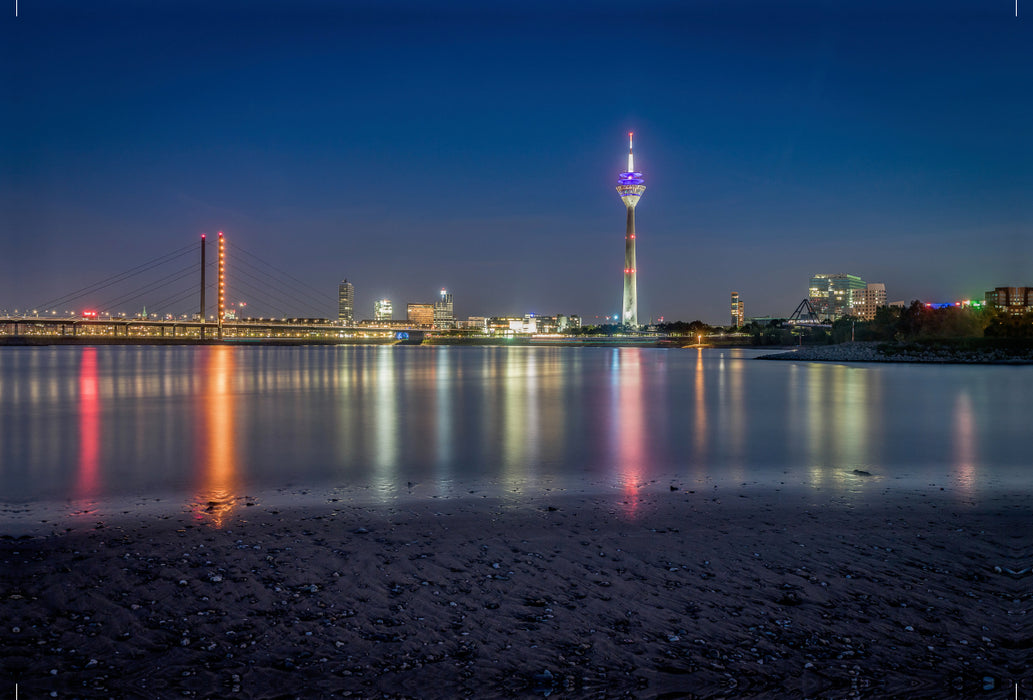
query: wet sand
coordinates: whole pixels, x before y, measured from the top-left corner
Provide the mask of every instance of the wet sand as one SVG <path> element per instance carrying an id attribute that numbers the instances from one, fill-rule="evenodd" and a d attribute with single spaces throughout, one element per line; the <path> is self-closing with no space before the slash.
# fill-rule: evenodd
<path id="1" fill-rule="evenodd" d="M 831 497 L 821 490 L 781 491 L 665 485 L 631 495 L 546 495 L 503 501 L 474 497 L 457 500 L 424 499 L 393 506 L 358 505 L 327 499 L 321 505 L 287 508 L 246 499 L 198 513 L 108 517 L 44 535 L 0 537 L 0 676 L 7 688 L 18 682 L 21 697 L 533 697 L 1012 697 L 1014 680 L 1028 696 L 1031 688 L 1030 500 L 1019 496 L 988 496 L 976 502 L 950 491 L 886 492 L 865 502 Z"/>

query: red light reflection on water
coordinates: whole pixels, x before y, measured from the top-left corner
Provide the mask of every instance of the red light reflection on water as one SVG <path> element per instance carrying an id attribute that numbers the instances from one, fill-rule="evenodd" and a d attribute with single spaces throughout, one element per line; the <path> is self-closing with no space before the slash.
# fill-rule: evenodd
<path id="1" fill-rule="evenodd" d="M 98 383 L 96 347 L 87 347 L 83 349 L 80 366 L 78 387 L 79 439 L 78 477 L 75 491 L 77 500 L 91 498 L 97 494 L 99 483 L 100 421 L 100 401 Z"/>
<path id="2" fill-rule="evenodd" d="M 621 485 L 623 499 L 621 510 L 628 519 L 635 519 L 641 497 L 639 491 L 648 457 L 645 422 L 645 409 L 642 354 L 641 348 L 622 348 L 615 350 L 612 366 L 614 390 L 611 418 L 611 435 L 615 436 L 617 458 L 618 480 Z"/>

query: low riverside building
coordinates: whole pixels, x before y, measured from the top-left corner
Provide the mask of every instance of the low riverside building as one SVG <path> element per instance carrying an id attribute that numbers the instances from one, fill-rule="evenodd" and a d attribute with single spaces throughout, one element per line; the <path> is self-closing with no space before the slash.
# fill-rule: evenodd
<path id="1" fill-rule="evenodd" d="M 867 283 L 866 289 L 852 292 L 850 308 L 850 314 L 864 321 L 874 320 L 878 307 L 886 306 L 887 300 L 885 285 L 881 283 Z"/>
<path id="2" fill-rule="evenodd" d="M 493 317 L 486 319 L 485 332 L 491 335 L 515 335 L 555 334 L 568 332 L 582 327 L 582 320 L 580 316 L 575 314 L 570 315 L 560 314 L 553 316 L 542 316 L 532 313 L 528 313 L 521 317 L 513 316 Z"/>
<path id="3" fill-rule="evenodd" d="M 434 324 L 434 304 L 410 303 L 407 306 L 407 320 L 411 323 L 413 327 L 424 328 L 431 328 Z"/>
<path id="4" fill-rule="evenodd" d="M 1033 287 L 999 287 L 985 293 L 985 302 L 988 307 L 1018 315 L 1025 313 L 1033 312 Z"/>
<path id="5" fill-rule="evenodd" d="M 365 319 L 358 322 L 358 327 L 367 328 L 398 329 L 406 329 L 413 328 L 414 324 L 407 320 L 379 319 Z"/>

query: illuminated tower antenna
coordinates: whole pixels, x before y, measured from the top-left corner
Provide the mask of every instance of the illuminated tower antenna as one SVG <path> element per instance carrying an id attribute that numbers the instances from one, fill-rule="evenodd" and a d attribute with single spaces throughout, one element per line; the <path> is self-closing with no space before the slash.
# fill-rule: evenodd
<path id="1" fill-rule="evenodd" d="M 622 323 L 634 327 L 638 325 L 637 306 L 637 278 L 635 216 L 636 205 L 646 188 L 641 173 L 634 171 L 633 148 L 633 133 L 629 133 L 628 170 L 619 175 L 619 183 L 616 188 L 627 208 L 627 218 L 624 273 Z"/>

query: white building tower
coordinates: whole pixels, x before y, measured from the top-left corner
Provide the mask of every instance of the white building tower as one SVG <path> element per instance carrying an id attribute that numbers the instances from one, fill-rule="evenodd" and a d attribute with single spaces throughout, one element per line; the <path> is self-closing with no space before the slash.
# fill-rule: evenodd
<path id="1" fill-rule="evenodd" d="M 635 213 L 636 205 L 646 188 L 641 173 L 634 171 L 632 133 L 629 133 L 628 171 L 620 174 L 617 189 L 627 209 L 627 216 L 623 294 L 622 323 L 634 327 L 638 326 L 637 303 L 637 278 Z"/>

